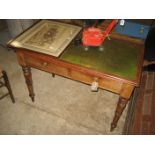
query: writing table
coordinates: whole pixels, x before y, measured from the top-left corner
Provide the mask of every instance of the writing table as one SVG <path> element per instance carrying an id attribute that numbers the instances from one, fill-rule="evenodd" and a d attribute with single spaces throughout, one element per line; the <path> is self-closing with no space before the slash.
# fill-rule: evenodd
<path id="1" fill-rule="evenodd" d="M 139 86 L 140 81 L 142 64 L 143 60 L 143 45 L 140 43 L 133 40 L 135 39 L 130 39 L 116 35 L 110 38 L 110 40 L 106 39 L 104 43 L 104 50 L 102 51 L 95 47 L 91 47 L 87 52 L 81 45 L 75 45 L 73 40 L 69 45 L 62 53 L 59 57 L 52 56 L 47 54 L 43 53 L 20 47 L 13 46 L 9 42 L 9 46 L 15 49 L 17 56 L 19 64 L 22 68 L 26 83 L 29 91 L 29 95 L 34 102 L 34 95 L 35 97 L 32 79 L 31 67 L 54 74 L 66 77 L 66 80 L 70 79 L 74 80 L 79 81 L 86 84 L 91 85 L 94 81 L 98 83 L 98 87 L 105 90 L 110 91 L 119 95 L 119 98 L 114 116 L 111 125 L 111 131 L 117 126 L 117 123 L 123 111 L 135 88 Z"/>

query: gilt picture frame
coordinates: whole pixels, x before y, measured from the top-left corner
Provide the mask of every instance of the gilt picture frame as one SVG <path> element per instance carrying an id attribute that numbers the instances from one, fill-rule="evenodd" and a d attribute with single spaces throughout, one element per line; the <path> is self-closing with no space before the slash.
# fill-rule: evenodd
<path id="1" fill-rule="evenodd" d="M 46 20 L 42 20 L 36 24 L 26 31 L 20 35 L 10 43 L 8 44 L 10 45 L 17 48 L 22 48 L 27 49 L 38 52 L 58 57 L 82 29 L 80 26 L 73 25 L 60 22 L 56 21 Z"/>

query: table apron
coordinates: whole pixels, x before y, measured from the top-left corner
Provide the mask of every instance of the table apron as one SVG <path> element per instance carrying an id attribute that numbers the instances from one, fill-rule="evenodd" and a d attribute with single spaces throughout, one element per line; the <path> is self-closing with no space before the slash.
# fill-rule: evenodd
<path id="1" fill-rule="evenodd" d="M 122 97 L 126 99 L 129 99 L 133 91 L 134 87 L 133 85 L 129 83 L 125 83 L 124 81 L 117 79 L 114 78 L 114 79 L 104 76 L 106 77 L 93 76 L 83 72 L 84 71 L 77 70 L 72 67 L 67 67 L 59 64 L 59 65 L 52 61 L 52 58 L 50 61 L 40 57 L 32 56 L 33 55 L 29 56 L 28 54 L 24 54 L 19 52 L 17 55 L 19 63 L 22 66 L 27 66 L 35 68 L 41 70 L 51 73 L 53 73 L 67 78 L 85 83 L 90 85 L 93 83 L 91 82 L 97 81 L 100 89 L 101 88 L 107 90 L 120 95 Z M 57 61 L 62 61 L 60 60 L 59 60 Z"/>

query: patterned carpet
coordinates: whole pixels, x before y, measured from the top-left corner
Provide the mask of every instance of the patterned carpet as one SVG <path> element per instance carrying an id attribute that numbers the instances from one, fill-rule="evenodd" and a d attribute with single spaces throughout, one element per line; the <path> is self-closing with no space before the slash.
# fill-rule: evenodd
<path id="1" fill-rule="evenodd" d="M 140 88 L 136 90 L 133 96 L 131 103 L 129 107 L 126 123 L 124 130 L 124 134 L 143 135 L 154 135 L 155 133 L 155 73 L 151 72 L 143 72 Z"/>

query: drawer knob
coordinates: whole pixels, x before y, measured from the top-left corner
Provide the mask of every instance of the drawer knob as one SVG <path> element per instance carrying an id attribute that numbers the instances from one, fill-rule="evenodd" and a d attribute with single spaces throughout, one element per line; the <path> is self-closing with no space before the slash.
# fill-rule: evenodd
<path id="1" fill-rule="evenodd" d="M 47 66 L 47 64 L 49 63 L 45 62 L 44 61 L 43 66 Z"/>

